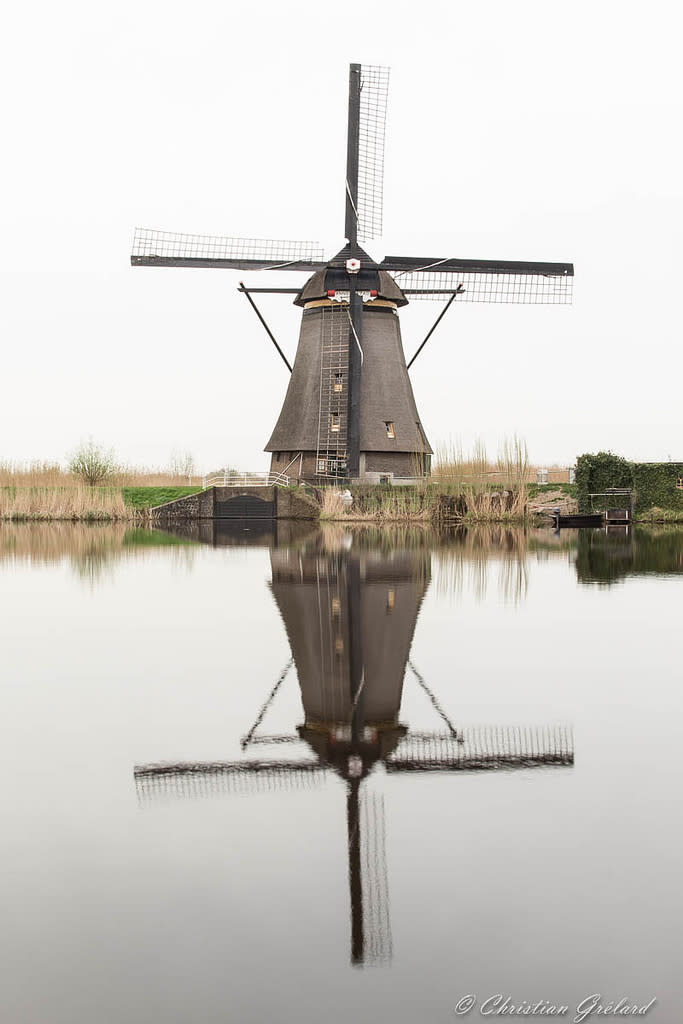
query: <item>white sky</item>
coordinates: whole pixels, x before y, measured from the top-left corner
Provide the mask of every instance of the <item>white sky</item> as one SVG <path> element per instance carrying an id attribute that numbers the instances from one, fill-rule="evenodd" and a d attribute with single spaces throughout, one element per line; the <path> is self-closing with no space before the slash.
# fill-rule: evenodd
<path id="1" fill-rule="evenodd" d="M 537 464 L 572 461 L 578 452 L 608 447 L 638 459 L 683 459 L 681 315 L 677 271 L 683 225 L 681 15 L 673 3 L 392 2 L 347 4 L 118 1 L 115 5 L 67 2 L 13 4 L 5 13 L 0 47 L 4 154 L 0 165 L 2 253 L 0 459 L 58 459 L 89 434 L 132 464 L 164 465 L 173 449 L 190 450 L 201 467 L 259 468 L 286 388 L 287 372 L 241 294 L 237 272 L 130 268 L 129 255 L 133 227 L 269 238 L 319 239 L 331 255 L 342 246 L 348 64 L 352 61 L 390 65 L 383 241 L 366 247 L 374 254 L 574 261 L 574 307 L 454 306 L 410 372 L 430 442 L 485 440 L 493 455 L 501 438 L 519 433 Z M 286 297 L 264 297 L 261 307 L 291 359 L 295 351 L 301 314 Z M 404 344 L 410 357 L 440 309 L 435 303 L 415 302 L 401 314 Z M 305 278 L 292 274 L 246 275 L 247 283 L 292 286 Z"/>

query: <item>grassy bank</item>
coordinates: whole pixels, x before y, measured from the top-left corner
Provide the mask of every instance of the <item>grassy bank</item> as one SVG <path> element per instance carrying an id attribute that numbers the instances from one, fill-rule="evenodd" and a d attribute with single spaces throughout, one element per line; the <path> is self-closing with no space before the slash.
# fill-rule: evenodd
<path id="1" fill-rule="evenodd" d="M 645 524 L 683 524 L 683 510 L 663 509 L 655 506 L 634 516 L 634 522 Z"/>
<path id="2" fill-rule="evenodd" d="M 139 486 L 135 487 L 122 487 L 123 499 L 127 507 L 133 510 L 144 510 L 158 506 L 170 501 L 196 493 L 201 490 L 201 486 Z"/>

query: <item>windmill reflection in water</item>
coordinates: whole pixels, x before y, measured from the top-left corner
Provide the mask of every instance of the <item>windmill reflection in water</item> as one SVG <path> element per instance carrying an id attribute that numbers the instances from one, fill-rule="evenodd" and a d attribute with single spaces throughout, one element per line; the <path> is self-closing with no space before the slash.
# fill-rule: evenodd
<path id="1" fill-rule="evenodd" d="M 263 749 L 265 756 L 232 761 L 142 765 L 135 768 L 136 787 L 142 802 L 167 795 L 191 797 L 217 791 L 256 790 L 312 782 L 331 771 L 345 781 L 351 918 L 351 961 L 355 964 L 387 961 L 392 956 L 388 898 L 383 797 L 379 793 L 367 793 L 364 782 L 380 762 L 387 773 L 449 772 L 573 765 L 573 740 L 568 727 L 455 727 L 409 657 L 419 610 L 431 578 L 431 553 L 425 548 L 380 550 L 364 546 L 361 538 L 345 535 L 333 551 L 317 537 L 307 544 L 271 548 L 272 591 L 288 635 L 292 655 L 240 745 L 247 755 Z M 269 735 L 263 732 L 263 722 L 293 664 L 296 668 L 305 718 L 294 734 Z M 411 678 L 424 691 L 443 724 L 436 732 L 413 731 L 398 720 L 405 678 Z M 303 740 L 314 755 L 289 759 L 271 755 Z"/>

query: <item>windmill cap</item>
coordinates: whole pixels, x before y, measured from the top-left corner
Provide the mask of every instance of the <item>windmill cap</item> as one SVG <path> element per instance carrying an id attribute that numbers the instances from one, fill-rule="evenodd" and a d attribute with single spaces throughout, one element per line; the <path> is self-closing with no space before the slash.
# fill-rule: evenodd
<path id="1" fill-rule="evenodd" d="M 317 272 L 309 279 L 295 298 L 294 303 L 299 306 L 305 306 L 311 301 L 327 299 L 331 292 L 348 292 L 350 288 L 350 276 L 344 267 L 329 266 L 325 270 Z M 404 306 L 409 302 L 390 274 L 371 266 L 366 268 L 361 264 L 361 270 L 353 275 L 356 289 L 362 292 L 376 292 L 377 298 L 387 300 L 398 306 Z"/>

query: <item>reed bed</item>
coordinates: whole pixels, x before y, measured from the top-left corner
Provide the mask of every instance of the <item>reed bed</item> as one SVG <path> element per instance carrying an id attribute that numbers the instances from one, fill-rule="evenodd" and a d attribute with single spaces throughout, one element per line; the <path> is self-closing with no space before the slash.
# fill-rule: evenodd
<path id="1" fill-rule="evenodd" d="M 469 522 L 520 522 L 527 516 L 528 496 L 527 485 L 530 469 L 526 444 L 516 437 L 503 442 L 495 460 L 490 459 L 483 443 L 477 441 L 471 454 L 465 455 L 460 445 L 450 443 L 440 449 L 431 478 L 422 478 L 420 467 L 415 470 L 416 483 L 411 486 L 352 486 L 353 505 L 347 509 L 338 488 L 332 487 L 322 490 L 321 519 L 327 521 L 397 523 L 405 521 L 417 522 L 443 518 Z"/>
<path id="2" fill-rule="evenodd" d="M 321 521 L 337 521 L 363 523 L 384 523 L 408 521 L 427 521 L 432 517 L 433 511 L 427 494 L 421 489 L 406 487 L 381 489 L 377 488 L 355 488 L 353 505 L 347 509 L 341 497 L 341 493 L 334 488 L 327 488 L 322 491 Z"/>
<path id="3" fill-rule="evenodd" d="M 45 461 L 19 462 L 8 460 L 0 460 L 0 487 L 30 487 L 35 488 L 58 487 L 62 488 L 83 486 L 83 482 L 79 477 L 56 463 Z M 106 485 L 114 487 L 180 487 L 201 484 L 201 474 L 188 475 L 183 473 L 156 468 L 140 467 L 120 467 L 106 477 Z"/>
<path id="4" fill-rule="evenodd" d="M 490 522 L 505 519 L 512 520 L 524 518 L 527 510 L 527 485 L 529 480 L 530 470 L 527 446 L 524 441 L 515 436 L 502 442 L 496 460 L 490 458 L 482 440 L 476 441 L 471 453 L 465 453 L 459 443 L 450 442 L 438 448 L 431 483 L 439 492 L 464 499 L 462 515 L 463 520 Z"/>
<path id="5" fill-rule="evenodd" d="M 122 492 L 115 488 L 95 488 L 79 485 L 67 486 L 12 486 L 0 487 L 0 520 L 51 520 L 86 521 L 101 520 L 114 521 L 132 519 L 133 511 L 125 506 Z"/>

